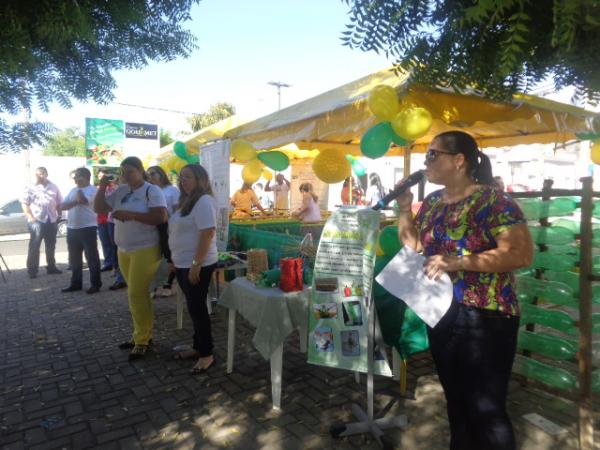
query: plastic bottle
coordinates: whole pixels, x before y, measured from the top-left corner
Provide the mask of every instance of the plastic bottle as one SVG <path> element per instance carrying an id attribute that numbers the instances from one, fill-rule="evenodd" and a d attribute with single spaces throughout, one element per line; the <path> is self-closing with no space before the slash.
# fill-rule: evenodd
<path id="1" fill-rule="evenodd" d="M 519 300 L 526 303 L 531 303 L 536 297 L 541 301 L 545 303 L 551 303 L 570 307 L 576 309 L 578 308 L 578 300 L 574 295 L 573 289 L 567 285 L 563 283 L 534 278 L 526 276 L 517 276 L 517 292 Z"/>
<path id="2" fill-rule="evenodd" d="M 519 350 L 528 350 L 543 356 L 559 360 L 567 360 L 575 358 L 578 348 L 578 344 L 573 340 L 569 340 L 548 334 L 539 332 L 533 332 L 520 330 L 517 345 Z"/>
<path id="3" fill-rule="evenodd" d="M 568 271 L 573 268 L 578 260 L 574 255 L 570 255 L 562 254 L 556 255 L 546 251 L 544 252 L 539 252 L 535 251 L 533 261 L 531 266 L 537 268 L 551 269 L 555 271 Z"/>
<path id="4" fill-rule="evenodd" d="M 580 278 L 578 273 L 573 272 L 569 271 L 565 272 L 559 272 L 552 270 L 547 270 L 543 272 L 543 277 L 548 280 L 563 283 L 570 287 L 573 291 L 574 298 L 579 298 L 579 288 Z"/>
<path id="5" fill-rule="evenodd" d="M 561 219 L 552 220 L 551 227 L 561 227 L 566 228 L 572 231 L 573 233 L 578 234 L 580 231 L 580 221 L 578 221 L 571 219 L 565 219 L 561 218 Z"/>
<path id="6" fill-rule="evenodd" d="M 557 227 L 528 226 L 533 240 L 537 244 L 548 244 L 561 245 L 573 243 L 575 240 L 575 233 L 568 229 L 569 228 Z"/>
<path id="7" fill-rule="evenodd" d="M 541 200 L 534 198 L 530 198 L 526 199 L 516 199 L 517 202 L 524 215 L 527 220 L 539 220 L 541 216 L 540 206 Z"/>
<path id="8" fill-rule="evenodd" d="M 575 320 L 566 313 L 562 311 L 550 310 L 533 305 L 527 304 L 521 304 L 521 325 L 523 326 L 530 323 L 549 327 L 570 335 L 575 335 L 579 333 L 575 325 Z"/>
<path id="9" fill-rule="evenodd" d="M 513 367 L 513 372 L 520 374 L 528 378 L 534 379 L 553 387 L 565 390 L 572 390 L 576 389 L 578 384 L 575 376 L 566 370 L 561 368 L 553 367 L 530 358 L 520 355 L 516 355 Z"/>
<path id="10" fill-rule="evenodd" d="M 558 198 L 554 198 L 548 202 L 542 202 L 542 211 L 544 211 L 544 207 L 546 203 L 549 203 L 548 210 L 548 215 L 547 217 L 566 216 L 572 215 L 576 208 L 577 204 L 572 198 L 568 197 L 562 197 Z"/>

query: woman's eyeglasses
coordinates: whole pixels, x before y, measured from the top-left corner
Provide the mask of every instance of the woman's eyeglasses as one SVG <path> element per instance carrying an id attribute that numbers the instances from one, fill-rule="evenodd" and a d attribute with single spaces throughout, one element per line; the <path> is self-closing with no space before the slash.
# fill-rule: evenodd
<path id="1" fill-rule="evenodd" d="M 428 149 L 426 153 L 425 158 L 426 162 L 432 162 L 437 158 L 438 154 L 444 154 L 455 155 L 458 153 L 452 152 L 448 152 L 435 149 Z"/>

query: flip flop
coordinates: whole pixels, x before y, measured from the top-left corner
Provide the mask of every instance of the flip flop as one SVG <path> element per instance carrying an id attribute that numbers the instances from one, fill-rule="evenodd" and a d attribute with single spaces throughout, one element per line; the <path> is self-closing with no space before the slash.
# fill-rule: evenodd
<path id="1" fill-rule="evenodd" d="M 191 374 L 194 375 L 198 375 L 208 371 L 209 368 L 213 366 L 216 360 L 214 356 L 213 355 L 213 359 L 209 365 L 203 368 L 194 366 L 190 371 Z"/>
<path id="2" fill-rule="evenodd" d="M 199 354 L 197 351 L 193 350 L 184 350 L 186 351 L 177 352 L 174 357 L 175 360 L 186 360 L 199 358 Z"/>

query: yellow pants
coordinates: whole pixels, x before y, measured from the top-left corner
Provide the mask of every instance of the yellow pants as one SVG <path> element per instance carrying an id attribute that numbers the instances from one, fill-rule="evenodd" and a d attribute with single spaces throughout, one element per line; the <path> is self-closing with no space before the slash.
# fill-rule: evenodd
<path id="1" fill-rule="evenodd" d="M 160 248 L 157 246 L 142 249 L 131 252 L 118 252 L 119 267 L 128 287 L 128 302 L 133 324 L 133 342 L 136 344 L 147 345 L 152 338 L 154 317 L 153 316 L 152 304 L 149 291 L 150 284 L 160 263 L 161 259 Z"/>

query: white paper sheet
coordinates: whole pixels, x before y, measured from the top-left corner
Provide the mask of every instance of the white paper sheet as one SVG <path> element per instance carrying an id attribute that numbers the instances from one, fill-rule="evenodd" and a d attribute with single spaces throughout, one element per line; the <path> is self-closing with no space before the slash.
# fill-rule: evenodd
<path id="1" fill-rule="evenodd" d="M 430 327 L 434 327 L 448 310 L 452 302 L 453 292 L 452 283 L 448 275 L 444 273 L 438 281 L 428 279 L 423 270 L 425 257 L 405 246 L 400 251 L 384 268 L 376 277 L 376 281 L 395 296 L 401 299 Z"/>

